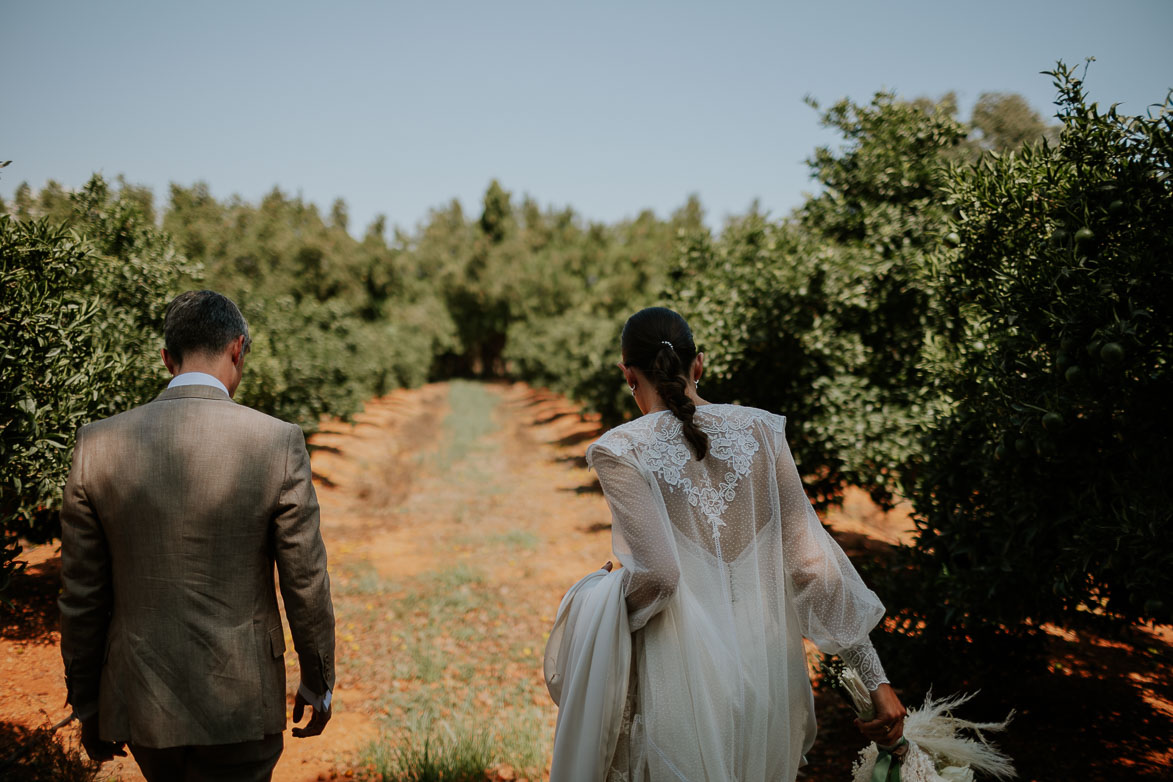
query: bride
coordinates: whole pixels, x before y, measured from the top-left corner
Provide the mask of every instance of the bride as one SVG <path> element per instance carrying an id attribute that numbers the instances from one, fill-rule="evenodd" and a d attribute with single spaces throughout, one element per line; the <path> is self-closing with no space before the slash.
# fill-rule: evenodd
<path id="1" fill-rule="evenodd" d="M 793 781 L 815 737 L 813 699 L 801 638 L 808 637 L 824 652 L 838 654 L 858 672 L 871 692 L 877 718 L 858 725 L 866 737 L 882 745 L 894 744 L 901 736 L 905 711 L 889 683 L 867 635 L 883 615 L 883 606 L 820 523 L 805 494 L 785 434 L 786 418 L 754 408 L 705 402 L 696 391 L 705 366 L 683 317 L 658 306 L 631 315 L 622 332 L 622 371 L 643 416 L 606 433 L 586 450 L 613 514 L 612 547 L 624 568 L 609 574 L 610 562 L 594 575 L 613 582 L 615 600 L 627 618 L 605 656 L 614 657 L 609 679 L 624 678 L 627 692 L 599 679 L 599 661 L 578 665 L 579 676 L 594 675 L 591 688 L 619 692 L 602 705 L 604 727 L 598 772 L 588 772 L 581 762 L 566 759 L 576 724 L 600 725 L 596 715 L 564 713 L 580 707 L 562 698 L 556 739 L 553 778 L 601 778 L 603 770 L 611 781 Z M 551 641 L 561 642 L 567 620 L 581 625 L 582 617 L 567 610 L 577 586 L 565 598 Z M 571 672 L 564 661 L 552 679 L 569 689 Z M 597 659 L 603 634 L 594 629 L 589 639 Z"/>

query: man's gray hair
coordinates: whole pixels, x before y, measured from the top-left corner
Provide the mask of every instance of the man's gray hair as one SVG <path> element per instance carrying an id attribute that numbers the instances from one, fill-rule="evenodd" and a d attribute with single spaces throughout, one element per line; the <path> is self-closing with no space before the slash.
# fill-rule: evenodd
<path id="1" fill-rule="evenodd" d="M 193 354 L 218 355 L 240 336 L 245 336 L 244 351 L 248 351 L 251 346 L 247 322 L 240 310 L 233 301 L 219 293 L 210 290 L 186 291 L 178 296 L 168 305 L 164 322 L 164 337 L 166 350 L 178 364 L 182 364 L 186 357 Z"/>

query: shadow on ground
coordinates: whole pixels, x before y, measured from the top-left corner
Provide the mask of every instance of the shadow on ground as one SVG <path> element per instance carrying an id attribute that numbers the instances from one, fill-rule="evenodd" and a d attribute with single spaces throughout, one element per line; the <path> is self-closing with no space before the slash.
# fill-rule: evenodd
<path id="1" fill-rule="evenodd" d="M 87 760 L 77 747 L 63 745 L 49 727 L 32 728 L 6 721 L 0 721 L 0 780 L 20 780 L 24 782 L 89 782 L 97 777 L 99 766 Z"/>
<path id="2" fill-rule="evenodd" d="M 1016 713 L 1006 733 L 988 737 L 1014 759 L 1021 780 L 1169 780 L 1173 766 L 1173 645 L 1168 628 L 1151 630 L 1143 628 L 1123 629 L 1090 625 L 1081 629 L 1050 628 L 1042 643 L 1046 658 L 1034 667 L 1005 659 L 986 666 L 978 677 L 943 658 L 916 688 L 899 690 L 906 707 L 921 703 L 930 685 L 937 697 L 958 692 L 978 693 L 959 715 L 972 720 L 1001 720 L 1012 710 Z M 850 780 L 852 757 L 843 747 L 863 748 L 864 740 L 854 726 L 851 710 L 827 687 L 815 687 L 819 737 L 809 757 L 811 763 L 800 780 Z M 861 534 L 834 532 L 836 538 L 858 566 L 882 567 L 894 547 Z M 893 659 L 888 669 L 900 667 Z"/>
<path id="3" fill-rule="evenodd" d="M 57 602 L 60 586 L 61 561 L 59 555 L 28 567 L 24 571 L 14 576 L 4 596 L 12 605 L 0 604 L 0 638 L 11 640 L 38 643 L 56 643 L 55 632 L 59 626 Z"/>

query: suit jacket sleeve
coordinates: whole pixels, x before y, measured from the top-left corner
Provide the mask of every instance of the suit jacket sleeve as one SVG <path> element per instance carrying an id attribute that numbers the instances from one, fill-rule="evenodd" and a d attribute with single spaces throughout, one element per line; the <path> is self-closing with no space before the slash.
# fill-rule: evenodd
<path id="1" fill-rule="evenodd" d="M 319 525 L 319 507 L 312 483 L 309 457 L 301 429 L 291 423 L 287 444 L 286 472 L 278 502 L 274 531 L 275 555 L 281 591 L 301 672 L 301 681 L 312 691 L 320 695 L 334 688 L 334 616 L 331 599 L 326 552 Z"/>
<path id="2" fill-rule="evenodd" d="M 111 561 L 104 530 L 87 497 L 85 485 L 85 429 L 79 432 L 73 455 L 71 471 L 65 488 L 61 514 L 62 536 L 62 591 L 58 601 L 61 617 L 61 650 L 65 668 L 68 701 L 79 718 L 87 719 L 98 713 L 99 687 L 112 605 Z"/>

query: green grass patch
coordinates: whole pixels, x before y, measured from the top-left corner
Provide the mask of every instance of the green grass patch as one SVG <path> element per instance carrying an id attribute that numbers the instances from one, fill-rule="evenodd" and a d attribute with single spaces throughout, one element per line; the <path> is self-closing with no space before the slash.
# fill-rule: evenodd
<path id="1" fill-rule="evenodd" d="M 387 657 L 396 678 L 414 683 L 408 691 L 388 690 L 385 695 L 388 712 L 402 716 L 391 719 L 389 737 L 369 748 L 364 758 L 365 767 L 374 767 L 376 780 L 483 779 L 485 768 L 503 761 L 534 777 L 544 770 L 552 740 L 546 711 L 532 703 L 532 692 L 526 680 L 520 679 L 496 684 L 493 712 L 508 710 L 508 719 L 487 718 L 482 690 L 493 685 L 476 680 L 481 665 L 497 669 L 509 659 L 537 663 L 531 654 L 524 654 L 521 641 L 507 646 L 494 661 L 470 659 L 444 645 L 442 636 L 475 645 L 484 635 L 510 632 L 493 626 L 502 609 L 493 591 L 484 590 L 485 573 L 464 563 L 418 576 L 405 592 L 401 587 L 387 587 L 395 597 L 397 615 L 415 619 L 398 627 Z M 437 684 L 453 676 L 465 685 L 448 687 Z"/>
<path id="2" fill-rule="evenodd" d="M 416 643 L 409 646 L 408 654 L 414 666 L 414 677 L 426 683 L 434 683 L 440 679 L 448 663 L 446 655 L 440 650 L 427 643 Z"/>
<path id="3" fill-rule="evenodd" d="M 455 727 L 447 726 L 435 729 L 432 724 L 421 730 L 407 731 L 395 745 L 385 741 L 371 744 L 362 756 L 363 764 L 373 768 L 376 778 L 390 782 L 483 782 L 486 771 L 494 761 L 494 754 L 488 732 L 461 725 Z"/>
<path id="4" fill-rule="evenodd" d="M 515 681 L 501 691 L 502 704 L 508 713 L 508 719 L 500 722 L 493 737 L 499 761 L 506 762 L 529 777 L 541 777 L 541 772 L 545 770 L 553 745 L 553 726 L 548 722 L 546 710 L 532 702 L 533 692 L 524 681 Z"/>
<path id="5" fill-rule="evenodd" d="M 474 588 L 484 582 L 484 576 L 472 566 L 462 563 L 452 567 L 425 575 L 416 587 L 403 596 L 400 604 L 405 611 L 424 611 L 431 616 L 433 625 L 439 625 L 456 615 L 462 615 L 481 606 L 485 602 L 481 594 Z"/>
<path id="6" fill-rule="evenodd" d="M 446 470 L 461 461 L 476 449 L 480 440 L 498 429 L 494 414 L 499 400 L 482 384 L 456 379 L 449 384 L 449 401 L 450 411 L 444 422 L 445 442 L 437 456 L 438 466 Z"/>
<path id="7" fill-rule="evenodd" d="M 521 769 L 530 774 L 537 773 L 540 777 L 540 772 L 545 769 L 553 744 L 553 734 L 538 710 L 531 707 L 521 711 L 514 711 L 510 718 L 510 726 L 501 738 L 500 751 L 502 758 L 516 769 Z"/>
<path id="8" fill-rule="evenodd" d="M 536 548 L 540 542 L 540 537 L 536 534 L 527 530 L 512 530 L 506 533 L 489 536 L 486 540 L 487 544 L 500 545 L 510 548 L 528 550 L 532 550 Z"/>
<path id="9" fill-rule="evenodd" d="M 511 638 L 509 626 L 500 621 L 505 608 L 496 589 L 486 589 L 486 571 L 464 562 L 406 579 L 385 579 L 367 563 L 349 565 L 336 572 L 340 598 L 335 604 L 343 638 L 353 625 L 356 633 L 367 631 L 366 639 L 339 663 L 348 675 L 360 675 L 377 691 L 389 715 L 384 738 L 366 748 L 354 768 L 361 778 L 393 782 L 484 780 L 486 769 L 504 761 L 531 778 L 542 776 L 553 739 L 548 710 L 534 703 L 530 680 L 504 674 L 505 669 L 519 660 L 536 665 L 533 641 Z M 536 544 L 537 535 L 521 530 L 490 537 L 497 544 L 523 548 Z M 476 652 L 476 646 L 487 638 L 493 651 Z M 370 631 L 385 620 L 388 624 L 379 633 Z"/>
<path id="10" fill-rule="evenodd" d="M 359 766 L 375 779 L 385 782 L 421 782 L 433 780 L 448 782 L 481 782 L 485 777 L 485 771 L 498 763 L 507 763 L 523 774 L 540 777 L 546 766 L 552 741 L 552 734 L 540 710 L 534 707 L 510 708 L 509 719 L 496 721 L 491 729 L 480 719 L 463 710 L 441 721 L 436 719 L 433 704 L 417 698 L 415 714 L 419 715 L 393 737 L 389 734 L 367 746 L 360 755 Z"/>
<path id="11" fill-rule="evenodd" d="M 483 574 L 475 568 L 465 563 L 461 563 L 452 567 L 431 573 L 427 579 L 427 584 L 433 591 L 457 589 L 470 585 L 483 583 L 484 578 Z"/>
<path id="12" fill-rule="evenodd" d="M 371 563 L 364 561 L 360 561 L 333 568 L 332 590 L 339 596 L 372 596 L 384 594 L 388 591 L 388 586 Z"/>

